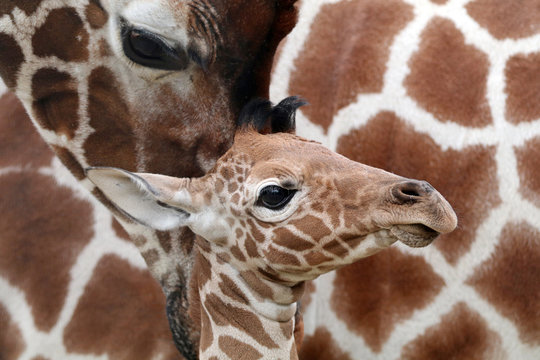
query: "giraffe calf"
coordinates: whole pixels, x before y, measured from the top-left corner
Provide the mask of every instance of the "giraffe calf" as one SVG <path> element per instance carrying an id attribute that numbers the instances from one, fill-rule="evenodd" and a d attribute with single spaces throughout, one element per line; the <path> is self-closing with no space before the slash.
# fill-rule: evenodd
<path id="1" fill-rule="evenodd" d="M 137 174 L 114 168 L 92 168 L 87 171 L 88 176 L 118 208 L 136 222 L 161 230 L 189 226 L 197 235 L 198 254 L 194 270 L 200 297 L 201 336 L 199 349 L 200 359 L 297 359 L 293 332 L 297 303 L 303 292 L 304 282 L 382 250 L 397 241 L 415 247 L 428 245 L 440 234 L 452 231 L 457 225 L 456 215 L 446 200 L 426 182 L 408 179 L 352 161 L 327 149 L 320 144 L 293 135 L 295 110 L 303 103 L 289 97 L 273 108 L 268 101 L 254 101 L 243 110 L 240 120 L 241 126 L 230 149 L 203 178 L 177 178 L 152 174 Z"/>

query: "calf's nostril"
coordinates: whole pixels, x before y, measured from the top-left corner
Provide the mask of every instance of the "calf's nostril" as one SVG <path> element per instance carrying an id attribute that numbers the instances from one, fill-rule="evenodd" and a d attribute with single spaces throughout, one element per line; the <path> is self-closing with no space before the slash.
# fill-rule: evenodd
<path id="1" fill-rule="evenodd" d="M 406 203 L 415 202 L 421 199 L 420 198 L 428 196 L 433 190 L 433 187 L 429 183 L 422 181 L 408 181 L 406 182 L 400 183 L 394 186 L 392 193 L 395 199 L 400 203 Z"/>
<path id="2" fill-rule="evenodd" d="M 402 193 L 409 196 L 420 196 L 420 194 L 414 189 L 404 189 L 403 188 Z"/>

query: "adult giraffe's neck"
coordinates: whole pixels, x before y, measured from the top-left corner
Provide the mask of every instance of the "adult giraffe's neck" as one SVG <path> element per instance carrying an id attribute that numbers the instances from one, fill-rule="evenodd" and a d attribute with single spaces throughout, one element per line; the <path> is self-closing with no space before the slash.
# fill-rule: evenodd
<path id="1" fill-rule="evenodd" d="M 200 299 L 201 333 L 199 351 L 199 359 L 228 359 L 243 354 L 243 359 L 298 359 L 294 333 L 297 302 L 303 292 L 303 284 L 295 287 L 279 284 L 264 279 L 252 272 L 240 272 L 231 265 L 229 256 L 209 248 L 203 250 L 200 246 L 194 271 L 197 275 Z M 206 240 L 198 239 L 198 244 Z"/>

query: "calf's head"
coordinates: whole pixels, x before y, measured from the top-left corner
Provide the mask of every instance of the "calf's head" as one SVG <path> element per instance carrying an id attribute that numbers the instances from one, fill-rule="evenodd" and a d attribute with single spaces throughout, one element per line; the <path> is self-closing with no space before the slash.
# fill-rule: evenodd
<path id="1" fill-rule="evenodd" d="M 446 200 L 427 182 L 408 179 L 352 161 L 327 149 L 318 143 L 304 139 L 287 132 L 294 128 L 294 112 L 301 102 L 289 97 L 273 108 L 267 101 L 253 102 L 245 108 L 241 117 L 242 128 L 235 137 L 234 144 L 209 173 L 202 178 L 177 178 L 154 174 L 134 173 L 114 168 L 93 168 L 88 170 L 88 176 L 118 208 L 136 221 L 161 230 L 167 230 L 188 225 L 200 238 L 198 244 L 230 264 L 239 271 L 251 271 L 265 279 L 284 284 L 294 285 L 355 261 L 387 247 L 398 240 L 411 247 L 427 246 L 440 234 L 452 231 L 457 225 L 456 215 Z"/>

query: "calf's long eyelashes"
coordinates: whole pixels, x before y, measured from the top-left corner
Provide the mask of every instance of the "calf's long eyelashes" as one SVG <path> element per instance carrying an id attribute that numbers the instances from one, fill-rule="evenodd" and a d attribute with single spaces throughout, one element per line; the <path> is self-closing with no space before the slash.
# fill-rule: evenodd
<path id="1" fill-rule="evenodd" d="M 134 27 L 122 21 L 121 37 L 123 50 L 126 56 L 132 61 L 140 65 L 151 68 L 165 70 L 182 70 L 186 69 L 189 63 L 189 58 L 186 52 L 182 49 L 175 48 L 171 46 L 161 37 L 147 30 Z"/>
<path id="2" fill-rule="evenodd" d="M 261 206 L 273 210 L 280 210 L 286 206 L 291 200 L 294 196 L 297 190 L 286 189 L 277 185 L 268 185 L 261 189 L 259 192 L 256 204 L 257 206 Z"/>

